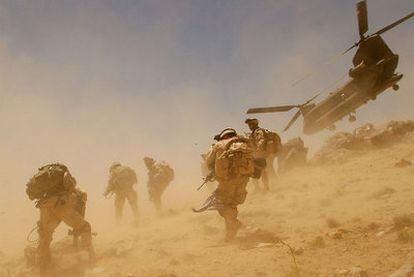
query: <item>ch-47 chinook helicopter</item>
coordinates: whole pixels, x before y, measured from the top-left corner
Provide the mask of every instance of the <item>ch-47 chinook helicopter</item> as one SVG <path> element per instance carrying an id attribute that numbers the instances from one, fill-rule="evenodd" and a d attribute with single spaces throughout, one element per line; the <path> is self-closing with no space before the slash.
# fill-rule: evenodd
<path id="1" fill-rule="evenodd" d="M 354 67 L 349 70 L 349 77 L 351 78 L 344 86 L 333 92 L 324 100 L 316 104 L 312 102 L 318 95 L 309 100 L 303 104 L 271 107 L 255 108 L 248 109 L 247 113 L 260 113 L 285 112 L 295 108 L 299 109 L 289 122 L 284 130 L 285 131 L 303 114 L 303 132 L 306 134 L 313 134 L 326 128 L 331 130 L 335 129 L 334 123 L 346 116 L 349 116 L 349 122 L 356 121 L 355 111 L 370 100 L 375 100 L 377 96 L 387 89 L 391 87 L 395 90 L 399 89 L 398 83 L 404 75 L 395 72 L 398 62 L 398 55 L 394 54 L 380 36 L 380 35 L 401 23 L 414 16 L 414 12 L 400 19 L 376 32 L 371 35 L 365 36 L 365 34 L 368 30 L 367 8 L 366 1 L 361 1 L 356 4 L 360 40 L 345 51 L 344 54 L 356 47 L 358 47 L 352 61 Z"/>

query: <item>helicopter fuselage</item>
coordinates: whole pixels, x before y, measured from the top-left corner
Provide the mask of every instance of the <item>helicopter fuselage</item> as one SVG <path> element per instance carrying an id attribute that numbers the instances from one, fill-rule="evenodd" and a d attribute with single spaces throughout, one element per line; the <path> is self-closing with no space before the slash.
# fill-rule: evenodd
<path id="1" fill-rule="evenodd" d="M 333 92 L 324 100 L 313 106 L 311 109 L 303 110 L 304 121 L 303 130 L 304 134 L 312 134 L 332 126 L 337 121 L 355 112 L 358 108 L 366 103 L 370 100 L 375 100 L 377 96 L 390 87 L 398 88 L 397 83 L 404 76 L 401 74 L 395 74 L 394 72 L 398 62 L 398 56 L 391 52 L 392 55 L 388 55 L 374 64 L 368 65 L 361 63 L 354 68 L 350 70 L 350 75 L 355 74 L 344 86 Z M 357 52 L 356 56 L 361 54 Z"/>

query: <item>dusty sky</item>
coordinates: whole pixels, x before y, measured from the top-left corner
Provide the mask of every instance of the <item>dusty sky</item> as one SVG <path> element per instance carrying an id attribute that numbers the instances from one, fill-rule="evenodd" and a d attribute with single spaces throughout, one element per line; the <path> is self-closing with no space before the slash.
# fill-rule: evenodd
<path id="1" fill-rule="evenodd" d="M 177 187 L 190 185 L 198 180 L 199 154 L 205 151 L 211 142 L 213 135 L 226 126 L 233 126 L 242 131 L 248 131 L 243 123 L 246 109 L 251 106 L 261 106 L 304 102 L 317 92 L 336 87 L 343 82 L 335 83 L 350 68 L 352 55 L 345 56 L 328 65 L 327 61 L 358 39 L 354 1 L 336 0 L 293 1 L 283 0 L 186 0 L 109 1 L 105 0 L 0 0 L 0 207 L 1 217 L 6 216 L 13 203 L 24 201 L 27 207 L 33 208 L 24 195 L 24 184 L 38 166 L 51 161 L 61 161 L 67 163 L 80 184 L 97 199 L 107 178 L 107 167 L 115 160 L 127 163 L 138 170 L 141 186 L 146 182 L 141 157 L 148 155 L 171 162 L 177 169 Z M 391 48 L 400 55 L 399 71 L 406 73 L 398 93 L 388 92 L 361 109 L 358 121 L 351 127 L 348 123 L 338 124 L 339 128 L 345 130 L 368 121 L 383 121 L 396 118 L 413 118 L 414 58 L 413 19 L 383 35 Z M 414 10 L 413 0 L 368 0 L 370 33 Z M 281 130 L 292 114 L 260 115 L 265 127 Z M 284 139 L 299 135 L 301 126 L 299 121 L 289 132 L 281 134 Z M 293 87 L 293 82 L 315 69 L 319 74 Z M 311 144 L 317 144 L 327 132 L 305 139 Z"/>

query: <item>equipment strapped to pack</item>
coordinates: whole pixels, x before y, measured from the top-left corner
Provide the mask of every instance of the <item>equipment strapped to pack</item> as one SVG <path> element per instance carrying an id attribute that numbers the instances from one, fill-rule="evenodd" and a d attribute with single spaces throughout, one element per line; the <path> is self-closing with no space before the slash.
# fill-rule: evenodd
<path id="1" fill-rule="evenodd" d="M 193 212 L 198 213 L 199 213 L 210 210 L 217 210 L 223 207 L 223 204 L 217 201 L 216 194 L 217 196 L 217 190 L 216 190 L 207 198 L 202 206 L 198 209 L 192 208 Z"/>
<path id="2" fill-rule="evenodd" d="M 26 186 L 26 192 L 30 200 L 39 200 L 51 195 L 55 195 L 63 192 L 64 191 L 69 191 L 76 186 L 76 181 L 71 175 L 65 165 L 58 163 L 49 164 L 39 168 L 39 170 L 29 181 Z"/>
<path id="3" fill-rule="evenodd" d="M 198 213 L 199 213 L 210 210 L 217 210 L 224 207 L 223 203 L 218 202 L 217 199 L 217 190 L 215 190 L 205 201 L 203 205 L 198 209 L 192 208 L 193 212 Z"/>

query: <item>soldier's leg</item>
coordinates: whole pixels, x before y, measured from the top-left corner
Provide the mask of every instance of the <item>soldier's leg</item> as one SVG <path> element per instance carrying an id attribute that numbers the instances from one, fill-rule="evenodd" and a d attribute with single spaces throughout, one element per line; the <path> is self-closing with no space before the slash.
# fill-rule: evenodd
<path id="1" fill-rule="evenodd" d="M 231 240 L 236 236 L 237 232 L 242 225 L 240 221 L 237 218 L 238 211 L 236 206 L 225 205 L 219 209 L 218 210 L 219 214 L 224 218 L 225 222 L 226 233 L 225 238 L 226 242 Z"/>
<path id="2" fill-rule="evenodd" d="M 37 250 L 37 257 L 40 270 L 40 276 L 43 277 L 51 276 L 53 275 L 50 271 L 51 254 L 50 251 L 50 244 L 52 240 L 54 231 L 61 221 L 51 212 L 49 207 L 40 207 L 40 219 L 37 224 L 38 224 L 38 228 L 39 240 Z"/>
<path id="3" fill-rule="evenodd" d="M 161 207 L 162 209 L 161 202 L 161 190 L 160 192 L 159 188 L 155 188 L 151 190 L 150 194 L 150 198 L 154 205 L 157 211 L 157 212 L 161 212 Z"/>
<path id="4" fill-rule="evenodd" d="M 270 179 L 274 179 L 276 177 L 276 173 L 274 165 L 275 156 L 274 155 L 270 155 L 266 160 L 266 166 L 268 169 L 268 176 Z"/>
<path id="5" fill-rule="evenodd" d="M 115 194 L 115 198 L 114 202 L 115 208 L 115 218 L 117 223 L 121 222 L 122 218 L 123 211 L 123 207 L 125 202 L 125 198 L 126 198 L 124 194 L 118 192 L 118 193 Z"/>
<path id="6" fill-rule="evenodd" d="M 156 208 L 157 211 L 160 212 L 161 212 L 162 208 L 161 195 L 162 194 L 158 192 L 154 197 L 154 204 Z"/>
<path id="7" fill-rule="evenodd" d="M 268 169 L 267 167 L 263 170 L 262 174 L 261 179 L 263 183 L 264 189 L 268 191 L 269 189 L 269 178 Z"/>
<path id="8" fill-rule="evenodd" d="M 231 240 L 236 236 L 237 232 L 242 225 L 240 221 L 237 218 L 238 213 L 237 209 L 237 205 L 244 202 L 247 194 L 246 187 L 248 179 L 242 182 L 221 184 L 220 183 L 219 188 L 217 191 L 216 200 L 218 204 L 217 209 L 220 215 L 224 218 L 225 222 L 226 232 L 225 240 L 227 241 Z"/>
<path id="9" fill-rule="evenodd" d="M 89 222 L 85 220 L 83 216 L 75 209 L 76 197 L 71 194 L 65 201 L 60 203 L 55 210 L 55 215 L 59 218 L 69 226 L 73 228 L 74 235 L 80 236 L 80 245 L 81 249 L 86 250 L 89 254 L 91 262 L 94 262 L 95 258 L 95 252 L 92 243 L 92 239 L 91 226 Z"/>
<path id="10" fill-rule="evenodd" d="M 139 217 L 139 214 L 137 200 L 138 199 L 137 194 L 135 190 L 131 190 L 126 196 L 128 201 L 130 205 L 134 216 L 134 220 L 137 221 Z"/>

